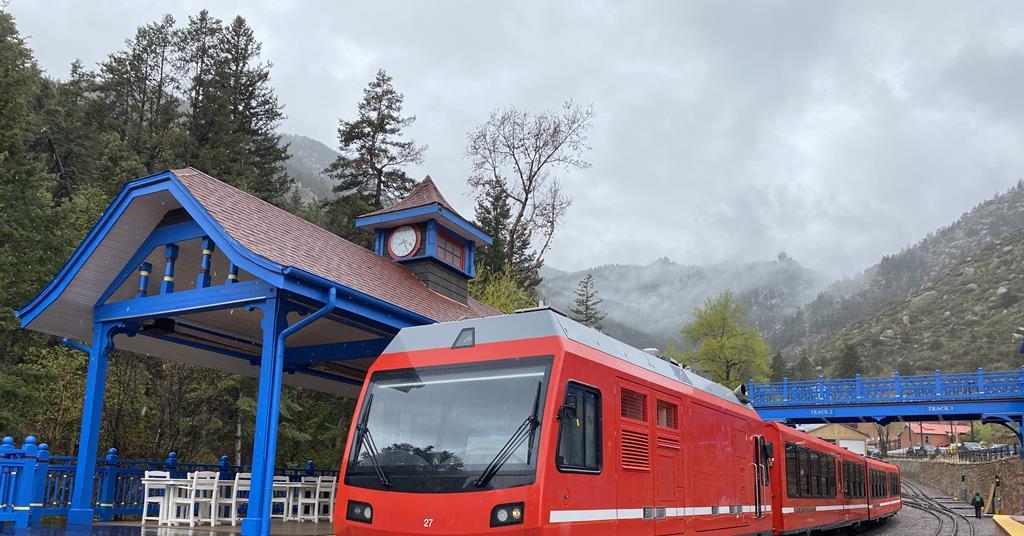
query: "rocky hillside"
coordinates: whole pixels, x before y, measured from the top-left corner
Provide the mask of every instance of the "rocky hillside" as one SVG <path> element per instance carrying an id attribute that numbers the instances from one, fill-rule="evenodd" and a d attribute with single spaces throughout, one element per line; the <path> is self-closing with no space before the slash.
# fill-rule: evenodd
<path id="1" fill-rule="evenodd" d="M 333 196 L 333 181 L 321 172 L 337 158 L 338 152 L 317 140 L 304 136 L 292 134 L 281 134 L 282 143 L 289 143 L 288 152 L 290 157 L 284 166 L 289 175 L 295 179 L 296 184 L 303 196 L 309 198 L 314 197 L 322 199 Z"/>
<path id="2" fill-rule="evenodd" d="M 854 344 L 864 359 L 867 373 L 928 373 L 938 368 L 944 371 L 972 370 L 979 366 L 994 369 L 1011 369 L 1024 365 L 1020 348 L 1024 332 L 1024 243 L 1024 229 L 985 243 L 979 250 L 963 257 L 907 295 L 884 307 L 844 330 L 813 352 L 813 360 L 827 372 L 846 344 Z"/>
<path id="3" fill-rule="evenodd" d="M 647 266 L 625 265 L 607 265 L 576 272 L 548 271 L 540 289 L 541 297 L 550 304 L 567 311 L 571 305 L 574 291 L 579 281 L 588 273 L 593 273 L 600 297 L 604 300 L 601 306 L 608 316 L 604 323 L 606 333 L 639 347 L 654 346 L 664 349 L 668 343 L 678 341 L 680 327 L 691 319 L 693 310 L 707 299 L 728 289 L 751 306 L 751 319 L 766 330 L 775 328 L 780 321 L 821 288 L 824 283 L 819 276 L 782 253 L 776 261 L 747 263 L 727 263 L 705 266 L 682 265 L 663 258 Z"/>
<path id="4" fill-rule="evenodd" d="M 811 351 L 830 340 L 843 330 L 859 323 L 879 310 L 898 304 L 936 278 L 941 276 L 967 256 L 974 255 L 990 244 L 1024 228 L 1024 183 L 1019 183 L 1008 191 L 976 206 L 951 225 L 933 232 L 916 244 L 898 253 L 884 257 L 876 264 L 853 278 L 834 283 L 818 296 L 782 321 L 778 327 L 768 333 L 769 343 L 791 359 L 803 351 Z"/>

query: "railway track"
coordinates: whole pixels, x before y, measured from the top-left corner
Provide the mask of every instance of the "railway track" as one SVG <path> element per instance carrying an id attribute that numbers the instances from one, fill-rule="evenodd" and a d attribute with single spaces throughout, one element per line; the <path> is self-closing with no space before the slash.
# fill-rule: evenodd
<path id="1" fill-rule="evenodd" d="M 929 496 L 913 483 L 903 480 L 902 485 L 903 495 L 902 499 L 904 507 L 915 509 L 926 513 L 936 521 L 936 527 L 931 536 L 975 536 L 976 530 L 974 525 L 970 518 Z"/>

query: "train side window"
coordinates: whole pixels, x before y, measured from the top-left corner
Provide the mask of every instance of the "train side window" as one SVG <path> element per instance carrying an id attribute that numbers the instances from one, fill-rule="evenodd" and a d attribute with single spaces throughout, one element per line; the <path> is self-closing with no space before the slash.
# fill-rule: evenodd
<path id="1" fill-rule="evenodd" d="M 785 443 L 785 450 L 786 480 L 787 489 L 787 493 L 790 498 L 795 498 L 800 496 L 800 486 L 798 454 L 798 449 L 796 445 L 791 443 Z"/>
<path id="2" fill-rule="evenodd" d="M 662 400 L 657 400 L 657 425 L 664 428 L 674 429 L 678 429 L 678 409 L 676 405 Z"/>
<path id="3" fill-rule="evenodd" d="M 560 471 L 573 472 L 600 473 L 601 469 L 601 396 L 599 390 L 572 382 L 567 385 L 564 403 L 557 416 L 560 422 L 556 466 Z"/>
<path id="4" fill-rule="evenodd" d="M 858 464 L 857 471 L 858 482 L 857 487 L 858 493 L 857 498 L 866 498 L 867 493 L 866 484 L 866 471 L 864 466 Z"/>
<path id="5" fill-rule="evenodd" d="M 824 465 L 824 469 L 825 485 L 823 494 L 827 497 L 835 497 L 835 468 L 834 459 L 830 456 L 826 455 L 823 457 Z"/>

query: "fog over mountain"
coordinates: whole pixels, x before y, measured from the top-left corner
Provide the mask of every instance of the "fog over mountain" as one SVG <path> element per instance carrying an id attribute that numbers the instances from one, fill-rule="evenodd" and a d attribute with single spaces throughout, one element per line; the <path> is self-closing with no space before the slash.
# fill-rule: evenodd
<path id="1" fill-rule="evenodd" d="M 339 154 L 336 150 L 310 137 L 294 134 L 281 134 L 282 143 L 288 144 L 289 159 L 285 165 L 286 170 L 291 177 L 295 179 L 296 187 L 304 197 L 316 197 L 322 199 L 333 196 L 334 181 L 322 171 L 335 160 Z"/>
<path id="2" fill-rule="evenodd" d="M 776 260 L 740 263 L 719 263 L 708 265 L 682 265 L 664 257 L 648 265 L 605 265 L 571 273 L 548 268 L 543 274 L 545 278 L 540 288 L 541 295 L 549 304 L 567 311 L 571 306 L 576 284 L 588 273 L 593 273 L 602 302 L 601 307 L 606 313 L 605 331 L 636 346 L 654 346 L 664 349 L 670 341 L 678 343 L 680 328 L 691 319 L 695 308 L 701 306 L 707 298 L 728 290 L 750 305 L 752 320 L 766 331 L 773 329 L 782 319 L 814 296 L 828 281 L 781 252 Z"/>

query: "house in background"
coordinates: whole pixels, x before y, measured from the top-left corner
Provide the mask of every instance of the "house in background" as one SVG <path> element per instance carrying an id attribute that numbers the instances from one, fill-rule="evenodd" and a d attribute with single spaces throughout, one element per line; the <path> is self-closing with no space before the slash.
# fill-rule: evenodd
<path id="1" fill-rule="evenodd" d="M 808 425 L 800 427 L 801 430 L 808 434 L 847 449 L 861 455 L 865 455 L 867 450 L 868 435 L 855 427 L 844 424 L 832 423 L 830 424 L 820 424 Z"/>
<path id="2" fill-rule="evenodd" d="M 969 424 L 946 422 L 927 423 L 917 422 L 915 423 L 898 423 L 898 430 L 890 430 L 890 442 L 895 448 L 900 449 L 930 445 L 937 447 L 944 447 L 963 441 L 963 436 L 971 434 L 971 428 Z"/>

